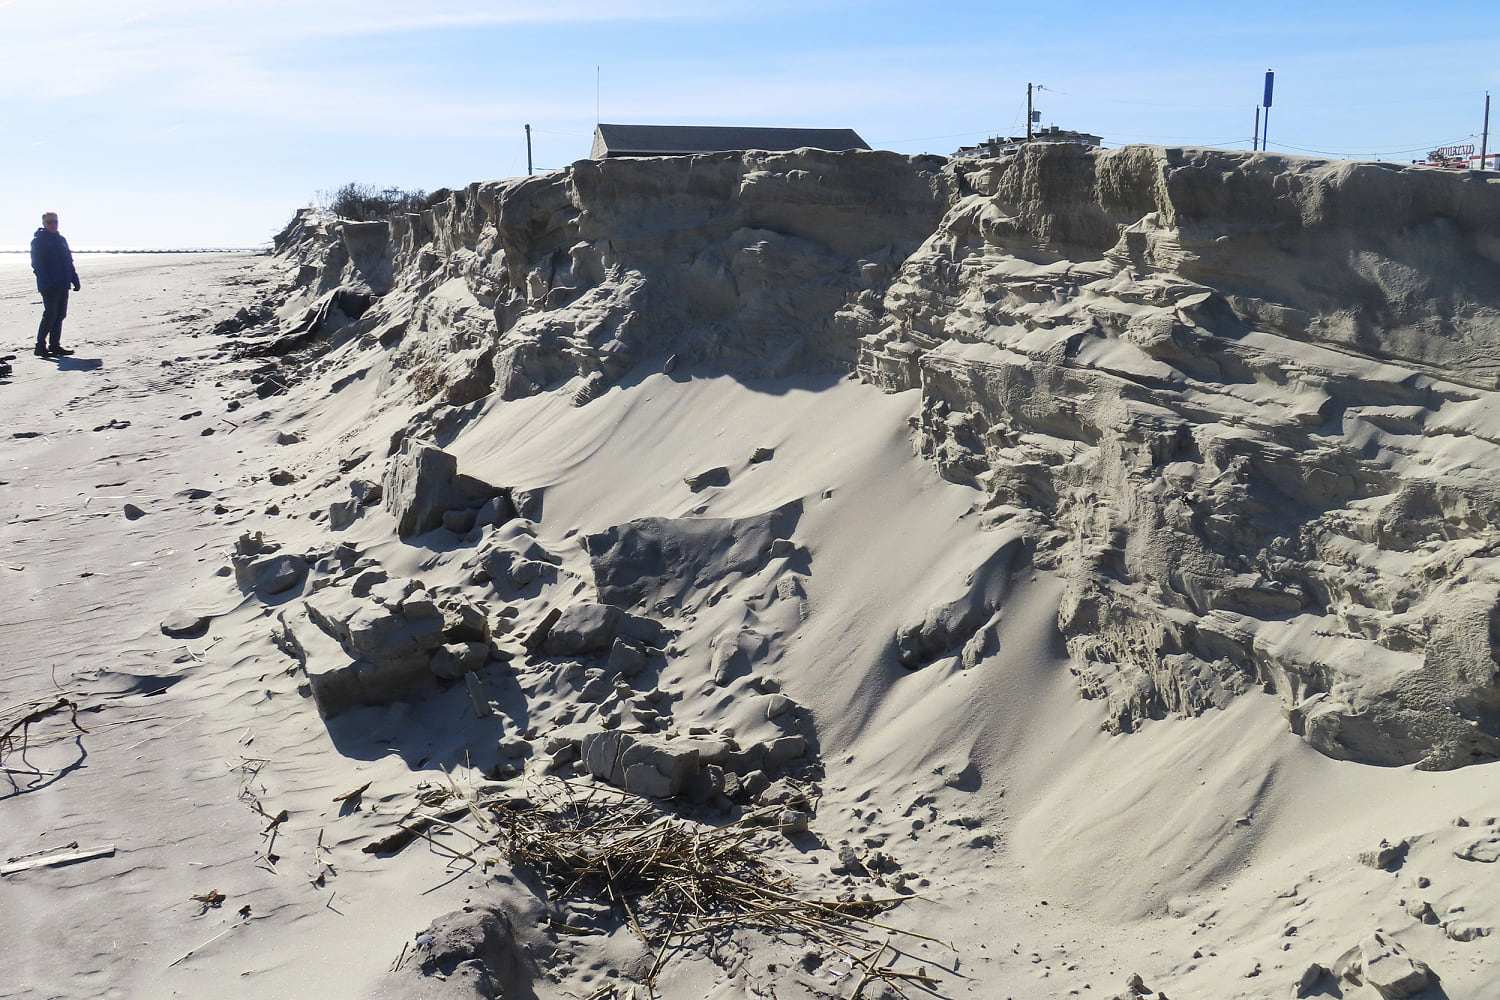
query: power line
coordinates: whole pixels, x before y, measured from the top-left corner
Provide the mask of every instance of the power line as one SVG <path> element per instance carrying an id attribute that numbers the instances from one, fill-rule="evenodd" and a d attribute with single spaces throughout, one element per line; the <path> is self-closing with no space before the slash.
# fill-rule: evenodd
<path id="1" fill-rule="evenodd" d="M 1277 142 L 1279 147 L 1300 152 L 1344 158 L 1379 157 L 1401 155 L 1418 152 L 1425 152 L 1447 145 L 1456 144 L 1462 140 L 1449 139 L 1442 141 L 1403 149 L 1380 151 L 1335 151 L 1312 149 L 1291 144 Z M 1463 138 L 1473 138 L 1472 134 Z"/>
<path id="2" fill-rule="evenodd" d="M 1042 88 L 1053 94 L 1092 102 L 1150 107 L 1177 108 L 1239 112 L 1243 106 L 1238 103 L 1209 104 L 1160 101 L 1146 101 L 1124 98 L 1098 96 L 1093 94 L 1063 91 L 1052 88 Z M 1340 108 L 1383 107 L 1394 105 L 1423 104 L 1464 100 L 1470 98 L 1470 93 L 1449 92 L 1441 94 L 1429 94 L 1421 97 L 1401 98 L 1385 100 L 1338 103 L 1318 102 L 1318 107 L 1323 109 Z"/>
<path id="3" fill-rule="evenodd" d="M 873 140 L 876 144 L 895 144 L 931 141 L 943 139 L 959 139 L 976 136 L 987 136 L 994 133 L 984 131 L 969 131 L 964 133 L 895 139 L 881 137 Z"/>
<path id="4" fill-rule="evenodd" d="M 1115 134 L 1106 138 L 1110 141 L 1121 143 L 1142 142 L 1142 141 L 1159 142 L 1167 141 L 1180 143 L 1197 144 L 1209 144 L 1225 142 L 1241 142 L 1244 137 L 1239 135 L 1224 137 L 1208 137 L 1172 135 L 1162 136 Z"/>

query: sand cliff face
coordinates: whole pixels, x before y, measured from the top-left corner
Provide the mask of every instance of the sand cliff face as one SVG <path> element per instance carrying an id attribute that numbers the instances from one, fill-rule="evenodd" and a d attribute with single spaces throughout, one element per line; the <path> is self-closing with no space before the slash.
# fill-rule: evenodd
<path id="1" fill-rule="evenodd" d="M 1130 732 L 1147 719 L 1198 714 L 1238 696 L 1280 697 L 1289 726 L 1330 757 L 1443 769 L 1500 757 L 1500 680 L 1496 657 L 1500 448 L 1486 436 L 1500 367 L 1500 187 L 1478 175 L 1223 152 L 1138 147 L 1096 152 L 1041 146 L 1006 160 L 958 162 L 875 153 L 723 154 L 690 158 L 588 162 L 535 179 L 474 185 L 396 224 L 297 222 L 278 238 L 278 253 L 301 264 L 302 342 L 380 341 L 430 400 L 421 419 L 439 440 L 481 395 L 518 398 L 566 383 L 581 406 L 644 363 L 693 362 L 746 378 L 848 369 L 885 390 L 920 393 L 913 444 L 949 478 L 972 485 L 987 521 L 1023 536 L 1030 559 L 1069 581 L 1058 619 L 1083 696 L 1104 700 L 1108 727 Z M 986 626 L 1005 588 L 987 579 L 893 637 L 892 652 L 913 668 L 942 655 L 983 656 Z"/>

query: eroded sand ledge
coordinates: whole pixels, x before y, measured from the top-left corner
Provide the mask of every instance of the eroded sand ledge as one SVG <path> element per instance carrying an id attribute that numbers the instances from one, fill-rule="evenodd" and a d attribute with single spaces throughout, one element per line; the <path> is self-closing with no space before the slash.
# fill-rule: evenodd
<path id="1" fill-rule="evenodd" d="M 1115 996 L 1133 972 L 1169 996 L 1285 996 L 1319 964 L 1348 996 L 1403 995 L 1428 974 L 1456 998 L 1496 987 L 1484 937 L 1496 923 L 1497 714 L 1493 513 L 1497 185 L 1477 176 L 1203 151 L 1136 148 L 1094 154 L 1045 149 L 997 163 L 813 152 L 585 164 L 535 180 L 475 185 L 396 225 L 298 222 L 185 321 L 147 323 L 166 351 L 203 359 L 165 381 L 104 350 L 103 372 L 143 400 L 116 465 L 169 454 L 203 479 L 202 498 L 130 469 L 119 477 L 146 517 L 66 518 L 41 564 L 86 548 L 123 575 L 147 539 L 212 538 L 212 547 L 102 622 L 76 621 L 95 648 L 125 651 L 136 671 L 81 665 L 80 647 L 44 645 L 65 687 L 132 738 L 90 732 L 88 765 L 0 802 L 21 819 L 0 850 L 20 857 L 89 832 L 124 845 L 116 857 L 4 881 L 8 963 L 37 995 L 213 990 L 258 995 L 420 995 L 628 995 L 658 964 L 621 911 L 541 896 L 497 865 L 453 868 L 435 844 L 367 854 L 421 800 L 544 798 L 550 775 L 623 787 L 713 826 L 774 805 L 754 844 L 810 894 L 909 897 L 879 919 L 938 939 L 896 938 L 891 968 L 937 977 L 936 996 Z M 654 984 L 666 996 L 846 996 L 862 977 L 827 943 L 746 931 L 666 959 Z M 102 396 L 86 367 L 6 386 L 41 404 L 70 376 L 65 440 L 9 439 L 1 491 L 23 504 L 41 466 L 85 496 L 107 482 L 77 459 Z M 464 902 L 488 947 L 485 967 L 415 959 L 377 983 L 415 933 Z M 78 607 L 90 577 L 44 578 L 23 559 L 18 604 Z M 78 953 L 61 940 L 71 920 L 113 940 Z M 158 630 L 203 615 L 206 635 L 173 641 Z M 49 934 L 10 913 L 66 914 Z M 144 807 L 126 778 L 173 792 Z M 47 691 L 16 669 L 8 699 Z M 36 622 L 6 631 L 6 649 L 23 649 Z M 212 887 L 228 896 L 219 908 L 185 901 Z M 196 415 L 148 389 L 193 395 Z M 71 743 L 44 750 L 65 771 Z M 137 945 L 117 942 L 148 911 Z"/>

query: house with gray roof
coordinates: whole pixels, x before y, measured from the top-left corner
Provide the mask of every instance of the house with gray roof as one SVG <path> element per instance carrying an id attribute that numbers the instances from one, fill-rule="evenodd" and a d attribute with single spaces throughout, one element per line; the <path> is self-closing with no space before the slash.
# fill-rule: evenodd
<path id="1" fill-rule="evenodd" d="M 686 155 L 724 151 L 752 150 L 783 151 L 807 147 L 837 151 L 853 149 L 867 150 L 871 148 L 853 129 L 817 129 L 795 128 L 598 124 L 595 130 L 590 159 L 650 156 Z"/>

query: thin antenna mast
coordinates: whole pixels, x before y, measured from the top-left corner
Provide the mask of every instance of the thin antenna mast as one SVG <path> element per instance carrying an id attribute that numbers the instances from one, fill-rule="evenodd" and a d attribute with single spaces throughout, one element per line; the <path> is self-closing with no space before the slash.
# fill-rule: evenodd
<path id="1" fill-rule="evenodd" d="M 600 99 L 602 74 L 600 65 L 596 65 L 596 127 L 600 122 L 601 117 L 600 112 Z"/>

